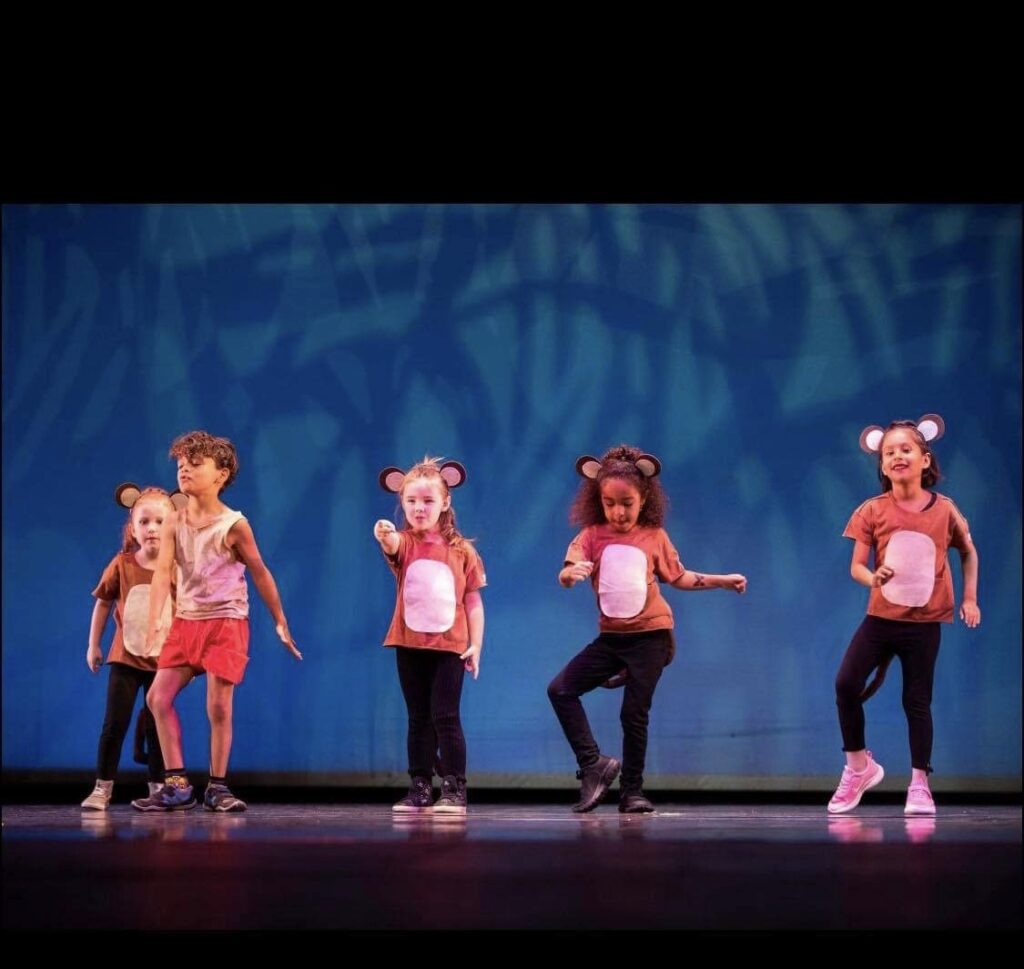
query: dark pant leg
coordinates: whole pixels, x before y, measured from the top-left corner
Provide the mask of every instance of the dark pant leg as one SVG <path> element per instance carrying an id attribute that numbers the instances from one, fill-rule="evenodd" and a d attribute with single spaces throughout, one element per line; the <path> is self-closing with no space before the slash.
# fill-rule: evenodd
<path id="1" fill-rule="evenodd" d="M 97 778 L 105 780 L 115 780 L 124 739 L 129 728 L 136 695 L 142 682 L 133 675 L 137 671 L 121 663 L 110 663 L 109 669 L 108 689 L 105 716 L 98 745 L 97 766 Z"/>
<path id="2" fill-rule="evenodd" d="M 465 672 L 465 663 L 456 653 L 431 651 L 434 668 L 430 702 L 432 723 L 439 755 L 441 777 L 454 776 L 464 783 L 466 768 L 466 745 L 460 717 L 461 695 Z"/>
<path id="3" fill-rule="evenodd" d="M 434 670 L 429 650 L 395 647 L 397 669 L 408 715 L 407 747 L 408 771 L 411 777 L 432 778 L 437 741 L 431 714 L 431 695 Z"/>
<path id="4" fill-rule="evenodd" d="M 892 621 L 866 616 L 848 646 L 835 681 L 836 699 L 844 751 L 858 751 L 866 748 L 862 692 L 872 671 L 884 660 L 892 655 L 894 650 L 888 641 L 892 631 L 885 626 Z"/>
<path id="5" fill-rule="evenodd" d="M 602 634 L 579 653 L 558 673 L 548 686 L 548 695 L 567 739 L 575 754 L 580 767 L 585 768 L 597 761 L 600 755 L 600 750 L 593 736 L 580 696 L 596 688 L 622 668 L 622 662 L 606 641 L 607 636 Z"/>
<path id="6" fill-rule="evenodd" d="M 912 768 L 930 772 L 933 737 L 931 706 L 935 666 L 939 650 L 941 631 L 940 622 L 928 623 L 905 623 L 909 627 L 901 639 L 896 651 L 902 667 L 903 681 L 902 702 L 907 719 Z"/>
<path id="7" fill-rule="evenodd" d="M 654 693 L 672 650 L 673 637 L 671 630 L 656 630 L 644 633 L 609 636 L 628 671 L 620 715 L 623 732 L 623 755 L 620 785 L 623 790 L 641 790 L 647 747 L 649 715 Z"/>

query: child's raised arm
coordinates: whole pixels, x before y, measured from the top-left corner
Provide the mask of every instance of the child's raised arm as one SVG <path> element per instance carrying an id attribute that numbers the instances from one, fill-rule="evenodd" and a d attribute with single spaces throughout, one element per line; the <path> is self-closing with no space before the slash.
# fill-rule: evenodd
<path id="1" fill-rule="evenodd" d="M 579 561 L 565 566 L 559 573 L 559 581 L 562 586 L 566 588 L 570 588 L 578 582 L 584 580 L 590 576 L 594 567 L 594 563 L 590 561 Z"/>
<path id="2" fill-rule="evenodd" d="M 382 520 L 376 521 L 373 531 L 374 537 L 380 544 L 382 549 L 387 555 L 394 556 L 397 552 L 400 544 L 399 537 L 394 524 L 387 520 Z"/>
<path id="3" fill-rule="evenodd" d="M 702 591 L 710 589 L 725 589 L 734 591 L 739 594 L 745 593 L 747 584 L 747 578 L 741 574 L 711 574 L 698 572 L 694 570 L 688 570 L 679 578 L 671 583 L 672 587 L 685 591 Z"/>

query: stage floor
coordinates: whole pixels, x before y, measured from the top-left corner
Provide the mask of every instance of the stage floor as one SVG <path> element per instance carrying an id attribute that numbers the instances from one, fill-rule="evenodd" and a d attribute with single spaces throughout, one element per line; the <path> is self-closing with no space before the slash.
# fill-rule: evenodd
<path id="1" fill-rule="evenodd" d="M 862 806 L 849 816 L 829 817 L 822 806 L 723 806 L 660 804 L 654 816 L 619 815 L 613 803 L 582 817 L 571 813 L 566 806 L 471 805 L 467 817 L 393 815 L 387 805 L 252 805 L 244 815 L 217 815 L 198 809 L 169 815 L 140 814 L 124 803 L 103 814 L 60 805 L 3 807 L 3 928 L 163 929 L 706 929 L 1020 929 L 1022 921 L 1021 807 L 942 806 L 936 818 L 904 818 L 901 805 Z"/>

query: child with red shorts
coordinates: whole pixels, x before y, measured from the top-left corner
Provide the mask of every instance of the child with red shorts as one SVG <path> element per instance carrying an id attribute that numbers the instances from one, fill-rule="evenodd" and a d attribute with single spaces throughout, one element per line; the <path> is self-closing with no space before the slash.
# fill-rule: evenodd
<path id="1" fill-rule="evenodd" d="M 156 722 L 166 767 L 164 786 L 152 796 L 131 802 L 140 811 L 189 810 L 197 803 L 184 769 L 180 722 L 173 705 L 178 693 L 197 676 L 207 673 L 207 711 L 211 725 L 210 776 L 204 799 L 205 809 L 223 812 L 245 811 L 246 803 L 232 794 L 225 781 L 232 739 L 233 690 L 242 680 L 248 659 L 248 595 L 244 571 L 248 567 L 255 586 L 274 619 L 276 631 L 283 644 L 298 660 L 302 657 L 292 638 L 274 579 L 261 557 L 250 525 L 241 512 L 228 508 L 218 496 L 238 475 L 238 456 L 231 441 L 196 430 L 174 440 L 169 456 L 177 460 L 178 487 L 189 501 L 185 509 L 164 519 L 158 560 L 152 582 L 147 637 L 156 637 L 159 617 L 170 586 L 171 570 L 178 565 L 176 614 L 160 655 L 158 670 L 147 700 Z"/>

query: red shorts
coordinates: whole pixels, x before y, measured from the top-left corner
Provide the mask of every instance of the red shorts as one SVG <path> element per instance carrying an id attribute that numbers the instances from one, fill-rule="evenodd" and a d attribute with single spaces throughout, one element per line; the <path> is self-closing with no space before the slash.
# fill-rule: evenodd
<path id="1" fill-rule="evenodd" d="M 225 618 L 194 620 L 175 617 L 159 657 L 158 669 L 188 667 L 196 674 L 210 673 L 237 685 L 241 683 L 248 660 L 249 623 L 247 619 Z"/>

